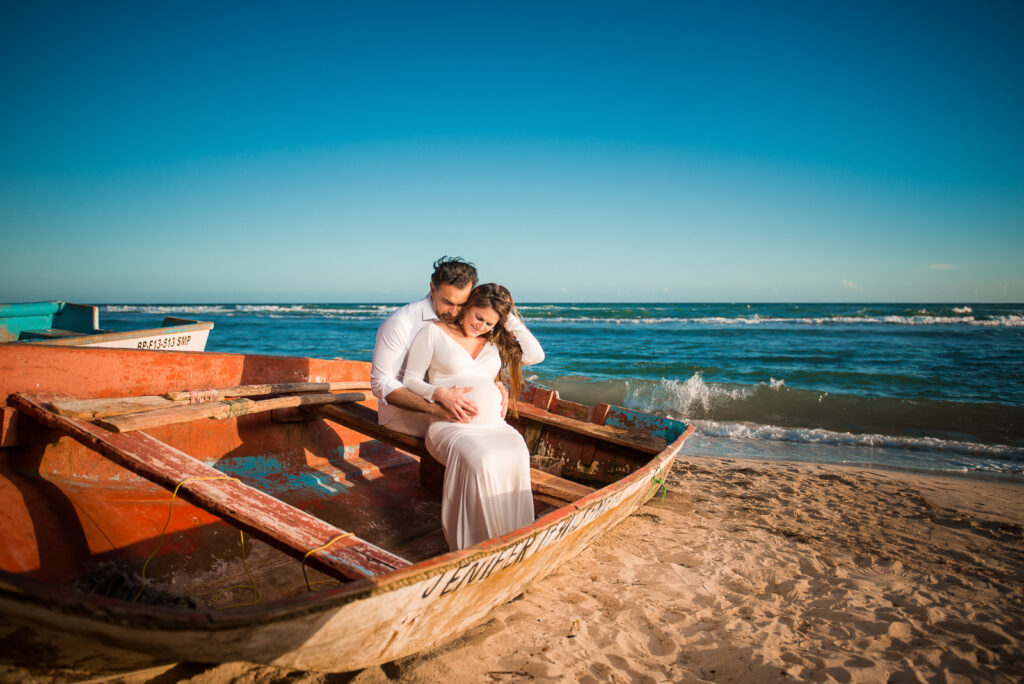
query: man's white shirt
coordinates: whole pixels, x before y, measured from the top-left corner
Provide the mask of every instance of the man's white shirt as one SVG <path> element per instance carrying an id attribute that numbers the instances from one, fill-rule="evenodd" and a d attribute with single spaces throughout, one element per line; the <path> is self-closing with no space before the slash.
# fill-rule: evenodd
<path id="1" fill-rule="evenodd" d="M 378 400 L 378 419 L 380 424 L 385 424 L 397 413 L 397 408 L 387 403 L 386 398 L 390 393 L 405 386 L 400 382 L 404 374 L 407 355 L 413 340 L 422 328 L 438 319 L 429 294 L 422 299 L 403 306 L 391 314 L 380 326 L 377 333 L 371 369 L 371 391 Z"/>

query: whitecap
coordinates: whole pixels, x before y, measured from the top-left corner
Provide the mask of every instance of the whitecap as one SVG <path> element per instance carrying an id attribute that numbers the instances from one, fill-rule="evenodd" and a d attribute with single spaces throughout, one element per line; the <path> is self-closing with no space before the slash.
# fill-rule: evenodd
<path id="1" fill-rule="evenodd" d="M 692 420 L 696 434 L 712 437 L 723 437 L 732 439 L 777 441 L 794 443 L 937 452 L 1012 461 L 1024 461 L 1024 450 L 1014 446 L 998 444 L 986 444 L 929 437 L 913 437 L 876 434 L 862 434 L 832 431 L 818 428 L 796 428 L 741 422 L 732 422 L 708 420 Z"/>
<path id="2" fill-rule="evenodd" d="M 698 410 L 709 413 L 714 405 L 749 398 L 756 392 L 756 387 L 739 387 L 733 388 L 715 383 L 706 383 L 699 371 L 683 382 L 673 379 L 663 379 L 659 382 L 627 381 L 625 407 L 646 410 L 655 410 L 677 415 L 688 415 Z"/>

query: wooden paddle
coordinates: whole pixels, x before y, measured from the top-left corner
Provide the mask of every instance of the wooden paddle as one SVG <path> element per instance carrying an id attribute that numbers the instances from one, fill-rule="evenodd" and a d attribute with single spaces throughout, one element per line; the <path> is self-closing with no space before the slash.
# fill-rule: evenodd
<path id="1" fill-rule="evenodd" d="M 373 397 L 365 391 L 339 394 L 325 393 L 291 395 L 256 401 L 250 399 L 240 398 L 201 404 L 195 404 L 107 417 L 95 420 L 95 423 L 115 432 L 127 432 L 167 425 L 188 422 L 203 418 L 223 419 L 284 408 L 364 401 Z"/>
<path id="2" fill-rule="evenodd" d="M 88 399 L 66 399 L 53 401 L 52 407 L 58 414 L 68 417 L 91 419 L 185 405 L 217 402 L 232 397 L 241 397 L 308 392 L 322 392 L 352 390 L 366 390 L 370 388 L 366 381 L 345 381 L 341 382 L 318 382 L 288 383 L 234 386 L 226 388 L 171 392 L 165 395 L 154 395 L 127 397 Z"/>

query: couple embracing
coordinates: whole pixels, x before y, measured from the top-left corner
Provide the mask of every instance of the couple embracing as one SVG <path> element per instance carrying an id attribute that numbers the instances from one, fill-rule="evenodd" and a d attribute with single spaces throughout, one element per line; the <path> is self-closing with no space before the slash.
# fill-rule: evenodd
<path id="1" fill-rule="evenodd" d="M 429 453 L 446 467 L 442 501 L 442 526 L 450 549 L 464 548 L 530 524 L 534 516 L 528 449 L 521 435 L 504 421 L 506 409 L 516 416 L 516 400 L 522 387 L 521 366 L 539 363 L 545 358 L 541 346 L 519 317 L 508 289 L 492 283 L 477 285 L 477 268 L 458 257 L 444 257 L 435 262 L 428 295 L 395 311 L 378 329 L 371 371 L 371 388 L 379 403 L 379 422 L 389 428 L 424 438 Z"/>

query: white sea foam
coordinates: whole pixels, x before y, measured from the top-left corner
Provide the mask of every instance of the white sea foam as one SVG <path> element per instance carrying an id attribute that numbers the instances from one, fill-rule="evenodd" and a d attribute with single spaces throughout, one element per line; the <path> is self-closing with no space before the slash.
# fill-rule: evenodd
<path id="1" fill-rule="evenodd" d="M 137 313 L 171 315 L 190 314 L 194 315 L 227 314 L 233 313 L 234 309 L 219 305 L 105 305 L 102 310 L 113 313 Z"/>
<path id="2" fill-rule="evenodd" d="M 762 317 L 758 315 L 747 317 L 724 317 L 720 316 L 691 318 L 681 317 L 614 318 L 561 316 L 549 317 L 525 317 L 530 322 L 555 323 L 581 323 L 627 325 L 643 325 L 674 324 L 699 326 L 703 325 L 727 327 L 734 326 L 773 325 L 794 326 L 861 325 L 892 325 L 915 326 L 944 325 L 967 325 L 989 327 L 1024 327 L 1024 314 L 1008 314 L 989 318 L 977 318 L 973 316 L 902 315 L 872 316 L 798 317 Z"/>
<path id="3" fill-rule="evenodd" d="M 1024 461 L 1024 450 L 1013 446 L 984 444 L 928 437 L 911 437 L 876 434 L 861 434 L 831 431 L 817 428 L 793 428 L 738 422 L 722 422 L 710 420 L 692 420 L 696 434 L 713 437 L 747 440 L 762 440 L 806 444 L 864 447 L 868 448 L 939 452 L 1012 461 Z"/>
<path id="4" fill-rule="evenodd" d="M 300 305 L 237 305 L 236 310 L 241 313 L 266 314 L 273 318 L 292 316 L 321 317 L 342 320 L 379 320 L 398 308 L 393 305 L 374 305 L 370 306 L 358 305 L 344 306 Z"/>
<path id="5" fill-rule="evenodd" d="M 1024 327 L 1024 314 L 1008 314 L 986 318 L 977 318 L 969 306 L 953 308 L 957 316 L 941 316 L 922 311 L 916 315 L 805 317 L 772 317 L 755 314 L 750 316 L 710 316 L 704 317 L 654 316 L 645 317 L 551 316 L 535 315 L 551 309 L 575 311 L 584 311 L 582 307 L 569 307 L 554 305 L 522 305 L 521 310 L 529 323 L 571 323 L 575 324 L 652 326 L 665 325 L 727 327 L 770 326 L 887 325 L 917 326 L 940 325 L 967 325 L 987 327 Z M 129 304 L 125 305 L 106 305 L 103 310 L 114 313 L 135 313 L 177 315 L 239 315 L 295 315 L 318 316 L 343 320 L 371 320 L 385 317 L 399 308 L 392 304 L 340 305 L 289 304 L 204 304 L 156 305 Z"/>
<path id="6" fill-rule="evenodd" d="M 394 305 L 347 305 L 331 306 L 300 304 L 212 304 L 210 305 L 105 305 L 102 310 L 112 313 L 133 313 L 175 315 L 220 315 L 235 316 L 239 315 L 266 316 L 270 318 L 280 318 L 288 316 L 316 316 L 344 320 L 379 320 L 399 308 Z"/>
<path id="7" fill-rule="evenodd" d="M 305 305 L 300 304 L 290 305 L 248 304 L 239 304 L 235 306 L 235 311 L 242 313 L 292 313 L 309 311 Z"/>
<path id="8" fill-rule="evenodd" d="M 580 317 L 570 316 L 536 317 L 524 315 L 525 320 L 533 322 L 587 323 L 604 324 L 621 324 L 646 325 L 664 323 L 690 323 L 699 321 L 701 319 L 681 318 L 683 317 L 632 318 Z"/>
<path id="9" fill-rule="evenodd" d="M 764 400 L 770 401 L 773 392 L 791 392 L 783 379 L 770 378 L 767 382 L 749 386 L 732 386 L 705 382 L 698 372 L 685 381 L 663 379 L 659 382 L 627 381 L 625 407 L 655 412 L 693 424 L 697 436 L 735 440 L 748 443 L 747 451 L 778 450 L 770 444 L 812 445 L 823 448 L 832 447 L 858 448 L 920 454 L 927 461 L 966 457 L 977 460 L 966 461 L 968 468 L 1004 472 L 1024 470 L 1024 465 L 1008 465 L 1024 463 L 1024 448 L 1002 444 L 987 444 L 936 437 L 891 435 L 875 433 L 858 433 L 809 427 L 786 427 L 749 421 L 708 419 L 733 402 L 756 400 L 749 408 L 753 412 L 764 411 Z M 821 393 L 819 402 L 828 397 L 827 393 Z M 762 391 L 770 394 L 757 397 Z"/>
<path id="10" fill-rule="evenodd" d="M 673 379 L 662 379 L 659 383 L 627 381 L 625 406 L 645 410 L 655 410 L 674 415 L 686 416 L 698 411 L 707 414 L 715 407 L 727 403 L 750 398 L 762 387 L 777 391 L 785 387 L 785 380 L 772 378 L 768 382 L 755 386 L 730 387 L 715 383 L 706 383 L 700 373 L 696 373 L 685 381 L 680 381 Z"/>

